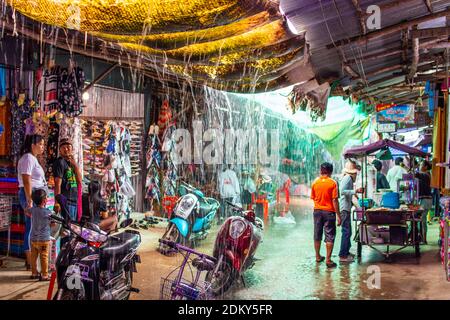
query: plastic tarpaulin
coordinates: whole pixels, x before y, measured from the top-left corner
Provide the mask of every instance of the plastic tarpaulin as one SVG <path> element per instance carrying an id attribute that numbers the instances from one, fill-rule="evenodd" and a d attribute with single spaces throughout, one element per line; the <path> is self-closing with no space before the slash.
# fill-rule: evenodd
<path id="1" fill-rule="evenodd" d="M 380 140 L 374 143 L 364 146 L 355 147 L 347 150 L 344 154 L 344 158 L 355 158 L 367 156 L 372 154 L 377 151 L 387 148 L 391 148 L 402 152 L 406 154 L 425 158 L 431 155 L 418 149 L 403 144 L 387 139 L 383 139 L 385 140 Z"/>
<path id="2" fill-rule="evenodd" d="M 340 122 L 328 125 L 310 128 L 307 130 L 317 135 L 322 141 L 325 147 L 334 159 L 339 159 L 345 146 L 349 141 L 354 140 L 363 140 L 365 131 L 370 124 L 370 118 L 367 118 L 361 121 L 354 122 L 354 118 Z"/>

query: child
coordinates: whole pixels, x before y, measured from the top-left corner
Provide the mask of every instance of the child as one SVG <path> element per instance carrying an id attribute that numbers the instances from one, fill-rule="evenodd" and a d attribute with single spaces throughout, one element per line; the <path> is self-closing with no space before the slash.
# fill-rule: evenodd
<path id="1" fill-rule="evenodd" d="M 49 281 L 48 272 L 48 258 L 51 238 L 50 225 L 50 217 L 51 211 L 45 208 L 47 201 L 47 194 L 45 190 L 41 189 L 33 190 L 32 197 L 33 202 L 37 205 L 30 209 L 32 219 L 31 226 L 31 234 L 30 238 L 31 242 L 31 260 L 32 272 L 31 279 L 36 279 L 40 278 L 40 281 Z M 39 255 L 41 266 L 41 278 L 37 272 L 37 259 Z"/>

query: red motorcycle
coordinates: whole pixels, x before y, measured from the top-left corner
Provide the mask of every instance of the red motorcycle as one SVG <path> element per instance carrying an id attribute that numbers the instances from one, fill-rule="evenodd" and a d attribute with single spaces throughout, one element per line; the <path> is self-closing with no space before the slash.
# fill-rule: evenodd
<path id="1" fill-rule="evenodd" d="M 206 279 L 211 285 L 211 291 L 216 296 L 223 294 L 231 287 L 236 280 L 242 277 L 243 273 L 254 265 L 255 260 L 254 255 L 259 244 L 262 240 L 263 236 L 264 224 L 262 220 L 256 216 L 254 210 L 246 210 L 234 205 L 230 202 L 226 202 L 233 208 L 234 215 L 228 218 L 224 223 L 218 233 L 216 238 L 213 255 L 217 260 L 216 268 L 206 274 Z"/>

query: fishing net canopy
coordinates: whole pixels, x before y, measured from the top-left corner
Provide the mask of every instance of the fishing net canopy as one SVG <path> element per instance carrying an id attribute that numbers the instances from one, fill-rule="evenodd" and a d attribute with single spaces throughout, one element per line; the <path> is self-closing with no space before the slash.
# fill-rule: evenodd
<path id="1" fill-rule="evenodd" d="M 237 92 L 266 91 L 286 86 L 292 83 L 289 73 L 304 60 L 304 35 L 296 35 L 291 33 L 279 11 L 278 2 L 267 0 L 69 0 L 7 0 L 8 4 L 17 11 L 35 21 L 49 25 L 90 34 L 124 50 L 155 61 L 172 74 L 200 81 L 218 89 Z"/>

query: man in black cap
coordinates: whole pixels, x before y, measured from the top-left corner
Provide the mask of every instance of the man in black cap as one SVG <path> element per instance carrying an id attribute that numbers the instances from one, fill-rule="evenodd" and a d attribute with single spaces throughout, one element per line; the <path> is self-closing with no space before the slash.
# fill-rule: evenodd
<path id="1" fill-rule="evenodd" d="M 59 146 L 59 156 L 53 165 L 53 170 L 55 182 L 55 191 L 54 189 L 55 196 L 61 194 L 67 198 L 68 209 L 71 221 L 77 221 L 78 185 L 81 185 L 82 181 L 81 173 L 78 166 L 73 157 L 73 147 L 71 142 L 67 139 L 61 139 Z"/>

